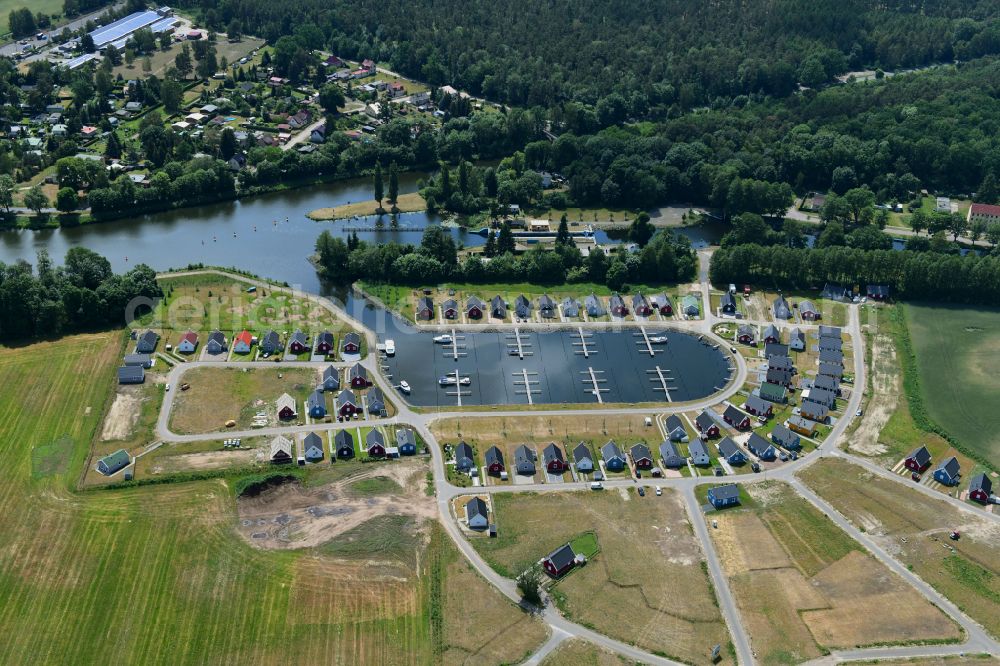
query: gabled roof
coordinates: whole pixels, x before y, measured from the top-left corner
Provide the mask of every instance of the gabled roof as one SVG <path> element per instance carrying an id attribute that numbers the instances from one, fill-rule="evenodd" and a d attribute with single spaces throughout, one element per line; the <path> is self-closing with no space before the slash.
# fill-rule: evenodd
<path id="1" fill-rule="evenodd" d="M 353 391 L 349 389 L 345 389 L 340 392 L 337 397 L 337 404 L 338 408 L 343 406 L 346 404 L 350 404 L 356 407 L 358 404 L 356 397 Z"/>
<path id="2" fill-rule="evenodd" d="M 908 458 L 912 459 L 921 466 L 928 464 L 931 460 L 931 455 L 925 446 L 920 446 L 912 452 Z"/>
<path id="3" fill-rule="evenodd" d="M 345 429 L 338 430 L 334 437 L 335 446 L 339 449 L 345 446 L 348 447 L 353 448 L 353 436 Z"/>
<path id="4" fill-rule="evenodd" d="M 720 304 L 722 308 L 730 308 L 735 309 L 736 305 L 735 296 L 731 292 L 727 291 L 722 294 Z"/>
<path id="5" fill-rule="evenodd" d="M 305 449 L 307 450 L 313 446 L 318 447 L 322 451 L 323 447 L 322 440 L 318 434 L 314 432 L 311 432 L 303 438 L 303 444 Z"/>
<path id="6" fill-rule="evenodd" d="M 442 304 L 442 308 L 444 312 L 453 311 L 457 312 L 458 308 L 456 299 L 450 298 L 445 300 Z"/>
<path id="7" fill-rule="evenodd" d="M 481 299 L 474 295 L 468 297 L 466 301 L 466 311 L 476 308 L 481 311 L 485 309 L 485 305 Z"/>
<path id="8" fill-rule="evenodd" d="M 416 440 L 414 431 L 410 428 L 398 428 L 395 433 L 397 444 L 400 448 L 409 445 L 416 446 Z"/>
<path id="9" fill-rule="evenodd" d="M 331 365 L 325 368 L 322 372 L 322 380 L 325 385 L 329 379 L 333 379 L 338 387 L 340 383 L 340 377 L 338 369 Z"/>
<path id="10" fill-rule="evenodd" d="M 210 333 L 207 339 L 207 342 L 214 342 L 224 346 L 226 341 L 225 335 L 222 331 L 216 330 Z"/>
<path id="11" fill-rule="evenodd" d="M 474 459 L 474 454 L 470 445 L 463 441 L 460 441 L 455 448 L 455 458 L 456 462 L 460 463 L 467 459 L 471 463 Z"/>
<path id="12" fill-rule="evenodd" d="M 281 435 L 279 435 L 270 441 L 269 454 L 270 459 L 275 459 L 278 454 L 284 454 L 284 457 L 291 459 L 292 457 L 292 441 Z"/>
<path id="13" fill-rule="evenodd" d="M 131 365 L 117 368 L 117 375 L 119 383 L 140 383 L 144 382 L 145 374 L 144 368 L 140 365 Z"/>
<path id="14" fill-rule="evenodd" d="M 819 361 L 822 363 L 828 363 L 843 364 L 843 359 L 844 357 L 842 352 L 828 349 L 822 349 L 821 347 L 819 354 Z"/>
<path id="15" fill-rule="evenodd" d="M 564 464 L 565 459 L 561 448 L 552 443 L 551 443 L 543 449 L 542 455 L 543 461 L 546 465 L 551 462 L 557 461 Z"/>
<path id="16" fill-rule="evenodd" d="M 706 446 L 700 439 L 696 439 L 688 445 L 689 454 L 693 458 L 704 456 L 708 458 L 709 454 Z"/>
<path id="17" fill-rule="evenodd" d="M 750 450 L 759 456 L 764 452 L 773 447 L 772 443 L 767 440 L 755 432 L 753 432 L 747 440 L 746 445 Z"/>
<path id="18" fill-rule="evenodd" d="M 473 517 L 483 517 L 484 519 L 488 518 L 488 511 L 485 501 L 478 497 L 474 497 L 466 503 L 465 508 L 467 518 L 470 522 Z"/>
<path id="19" fill-rule="evenodd" d="M 809 300 L 802 300 L 799 304 L 799 309 L 800 313 L 808 312 L 811 313 L 818 313 L 819 311 L 813 302 Z"/>
<path id="20" fill-rule="evenodd" d="M 317 336 L 317 343 L 320 344 L 325 343 L 332 346 L 334 342 L 334 334 L 329 331 L 321 331 Z"/>
<path id="21" fill-rule="evenodd" d="M 563 312 L 568 316 L 577 316 L 581 307 L 578 299 L 567 297 L 562 300 L 561 305 Z"/>
<path id="22" fill-rule="evenodd" d="M 371 388 L 366 395 L 367 404 L 369 411 L 382 411 L 385 407 L 384 396 L 380 388 L 376 386 Z"/>
<path id="23" fill-rule="evenodd" d="M 609 300 L 610 306 L 612 310 L 626 307 L 623 298 L 616 292 L 611 296 Z"/>
<path id="24" fill-rule="evenodd" d="M 139 342 L 148 345 L 155 345 L 159 338 L 158 334 L 151 330 L 146 330 L 139 338 Z"/>
<path id="25" fill-rule="evenodd" d="M 594 314 L 597 316 L 601 316 L 606 312 L 601 301 L 594 293 L 586 297 L 584 303 L 588 314 Z"/>
<path id="26" fill-rule="evenodd" d="M 352 331 L 343 336 L 342 341 L 342 346 L 343 346 L 349 343 L 359 346 L 361 341 L 360 336 L 357 332 Z"/>
<path id="27" fill-rule="evenodd" d="M 587 460 L 593 463 L 593 456 L 589 447 L 585 443 L 581 442 L 573 449 L 573 458 L 576 463 L 579 463 L 583 460 Z"/>
<path id="28" fill-rule="evenodd" d="M 296 401 L 293 397 L 286 393 L 283 393 L 276 401 L 276 408 L 278 412 L 282 411 L 286 407 L 290 408 L 293 413 L 296 413 Z"/>
<path id="29" fill-rule="evenodd" d="M 673 441 L 666 440 L 660 444 L 659 449 L 660 456 L 665 462 L 669 462 L 673 459 L 683 458 L 680 454 L 676 445 Z"/>
<path id="30" fill-rule="evenodd" d="M 501 311 L 505 314 L 507 309 L 505 301 L 498 294 L 492 298 L 490 303 L 491 311 Z"/>
<path id="31" fill-rule="evenodd" d="M 821 389 L 835 392 L 839 387 L 839 383 L 836 378 L 826 375 L 818 375 L 813 382 L 813 387 L 816 389 Z"/>
<path id="32" fill-rule="evenodd" d="M 534 464 L 534 457 L 530 449 L 526 445 L 522 444 L 515 449 L 515 463 L 519 464 L 523 462 Z"/>
<path id="33" fill-rule="evenodd" d="M 801 401 L 800 410 L 803 414 L 812 415 L 817 420 L 823 420 L 829 415 L 829 409 L 826 405 L 808 399 Z"/>
<path id="34" fill-rule="evenodd" d="M 785 448 L 796 448 L 800 440 L 799 435 L 793 432 L 783 424 L 777 424 L 771 432 L 772 439 Z"/>
<path id="35" fill-rule="evenodd" d="M 752 326 L 748 324 L 739 324 L 737 331 L 737 336 L 740 338 L 744 337 L 748 337 L 751 339 L 756 339 L 757 332 L 756 327 Z"/>
<path id="36" fill-rule="evenodd" d="M 672 302 L 668 295 L 662 292 L 652 295 L 650 298 L 650 302 L 658 308 L 662 308 L 668 305 L 672 307 Z"/>
<path id="37" fill-rule="evenodd" d="M 574 562 L 576 555 L 570 544 L 567 543 L 549 554 L 545 559 L 551 563 L 557 571 L 560 571 Z"/>
<path id="38" fill-rule="evenodd" d="M 969 488 L 970 492 L 978 490 L 981 490 L 990 496 L 992 489 L 992 482 L 985 473 L 981 473 L 972 478 Z"/>
<path id="39" fill-rule="evenodd" d="M 749 418 L 749 416 L 730 403 L 727 407 L 723 415 L 723 417 L 734 423 L 738 423 L 745 419 Z"/>
<path id="40" fill-rule="evenodd" d="M 131 459 L 127 451 L 123 449 L 119 449 L 113 453 L 103 457 L 100 460 L 108 470 L 108 474 L 112 474 L 129 465 L 131 461 Z"/>
<path id="41" fill-rule="evenodd" d="M 767 382 L 763 382 L 758 389 L 758 393 L 761 398 L 770 402 L 783 402 L 786 398 L 786 389 L 784 385 Z"/>
<path id="42" fill-rule="evenodd" d="M 737 454 L 743 455 L 742 451 L 731 438 L 727 436 L 718 442 L 718 449 L 721 455 L 728 459 Z"/>
<path id="43" fill-rule="evenodd" d="M 304 346 L 307 345 L 307 337 L 304 332 L 300 330 L 296 330 L 292 335 L 289 341 L 291 343 L 298 343 Z"/>
<path id="44" fill-rule="evenodd" d="M 940 464 L 938 469 L 944 469 L 951 478 L 957 476 L 960 471 L 960 464 L 956 457 L 951 456 Z"/>
<path id="45" fill-rule="evenodd" d="M 771 408 L 771 403 L 770 403 L 759 396 L 751 394 L 746 400 L 745 403 L 748 409 L 751 409 L 759 413 L 764 413 Z"/>
<path id="46" fill-rule="evenodd" d="M 815 425 L 813 422 L 798 416 L 791 416 L 787 421 L 790 425 L 794 425 L 799 428 L 808 431 L 811 435 L 815 430 Z"/>
<path id="47" fill-rule="evenodd" d="M 349 376 L 352 379 L 358 377 L 365 379 L 368 379 L 368 374 L 366 368 L 359 363 L 355 363 L 350 369 Z"/>
<path id="48" fill-rule="evenodd" d="M 805 335 L 803 331 L 799 328 L 792 328 L 790 335 L 790 340 L 797 340 L 803 342 L 805 341 Z"/>
<path id="49" fill-rule="evenodd" d="M 773 324 L 769 324 L 765 329 L 762 337 L 766 339 L 773 338 L 780 341 L 781 335 L 779 329 Z"/>
<path id="50" fill-rule="evenodd" d="M 198 334 L 192 331 L 188 331 L 182 335 L 181 340 L 183 342 L 188 342 L 192 344 L 197 344 L 198 340 Z"/>
<path id="51" fill-rule="evenodd" d="M 778 342 L 766 343 L 764 352 L 765 358 L 778 357 L 787 357 L 789 352 L 789 346 Z"/>
<path id="52" fill-rule="evenodd" d="M 601 451 L 602 457 L 606 462 L 612 459 L 616 458 L 624 460 L 623 453 L 616 443 L 612 440 L 601 447 Z"/>
<path id="53" fill-rule="evenodd" d="M 842 334 L 842 329 L 839 327 L 824 325 L 819 325 L 819 337 L 832 337 L 841 338 Z"/>
<path id="54" fill-rule="evenodd" d="M 713 497 L 718 500 L 738 499 L 739 495 L 738 485 L 732 483 L 719 486 L 716 486 L 710 489 Z"/>
<path id="55" fill-rule="evenodd" d="M 377 428 L 373 428 L 366 433 L 365 438 L 366 447 L 371 447 L 375 445 L 385 446 L 385 438 L 381 431 Z"/>
<path id="56" fill-rule="evenodd" d="M 555 309 L 556 305 L 552 298 L 547 295 L 549 294 L 543 294 L 539 299 L 539 305 L 540 309 Z"/>
<path id="57" fill-rule="evenodd" d="M 500 466 L 504 466 L 504 460 L 502 451 L 496 446 L 492 446 L 484 453 L 484 458 L 485 462 L 488 467 L 498 463 Z"/>
<path id="58" fill-rule="evenodd" d="M 649 303 L 648 299 L 640 292 L 632 296 L 633 308 L 639 308 L 644 306 L 648 307 Z"/>
<path id="59" fill-rule="evenodd" d="M 314 390 L 307 399 L 307 407 L 310 411 L 314 408 L 322 408 L 325 412 L 325 399 L 323 393 L 317 390 Z"/>
<path id="60" fill-rule="evenodd" d="M 666 430 L 668 434 L 672 433 L 678 429 L 685 430 L 683 423 L 679 417 L 675 414 L 670 414 L 665 421 Z"/>
<path id="61" fill-rule="evenodd" d="M 794 367 L 792 359 L 786 355 L 782 356 L 775 355 L 768 358 L 768 368 L 791 371 Z"/>
<path id="62" fill-rule="evenodd" d="M 425 309 L 429 310 L 433 313 L 434 308 L 432 299 L 427 296 L 423 296 L 418 299 L 417 308 L 418 311 L 421 311 Z"/>
<path id="63" fill-rule="evenodd" d="M 719 425 L 717 420 L 711 415 L 707 409 L 705 409 L 700 413 L 696 419 L 696 423 L 702 432 L 707 431 L 710 427 L 714 426 L 718 427 Z"/>
<path id="64" fill-rule="evenodd" d="M 834 404 L 837 395 L 832 391 L 818 387 L 814 386 L 809 393 L 809 400 L 820 403 L 830 405 Z"/>
<path id="65" fill-rule="evenodd" d="M 248 330 L 244 330 L 235 337 L 235 342 L 241 342 L 249 346 L 252 344 L 252 335 Z"/>
<path id="66" fill-rule="evenodd" d="M 630 448 L 630 454 L 633 460 L 636 461 L 643 459 L 647 459 L 652 460 L 652 454 L 648 446 L 641 443 L 637 443 Z"/>
<path id="67" fill-rule="evenodd" d="M 818 375 L 826 375 L 838 378 L 843 376 L 844 371 L 842 366 L 834 363 L 826 362 L 822 362 L 819 364 Z"/>
<path id="68" fill-rule="evenodd" d="M 779 295 L 773 302 L 773 310 L 775 318 L 788 319 L 791 317 L 791 309 L 787 301 L 783 295 Z"/>

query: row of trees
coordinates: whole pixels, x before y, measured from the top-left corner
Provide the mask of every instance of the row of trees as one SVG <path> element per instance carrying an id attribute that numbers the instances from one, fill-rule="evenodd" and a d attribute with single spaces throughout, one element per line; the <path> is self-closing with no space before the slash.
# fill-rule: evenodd
<path id="1" fill-rule="evenodd" d="M 536 284 L 551 285 L 573 282 L 597 282 L 621 291 L 629 283 L 664 283 L 693 279 L 697 260 L 687 240 L 666 232 L 658 234 L 637 253 L 619 252 L 609 256 L 597 248 L 584 258 L 573 243 L 558 242 L 553 250 L 538 246 L 518 257 L 500 241 L 503 251 L 486 260 L 472 253 L 459 262 L 458 249 L 448 231 L 433 225 L 425 233 L 420 246 L 404 245 L 398 243 L 370 244 L 357 240 L 356 236 L 344 240 L 325 231 L 317 238 L 316 249 L 317 268 L 323 277 L 335 283 L 347 283 L 360 279 L 372 282 L 413 285 L 431 284 L 448 280 L 476 283 L 515 282 L 526 280 Z"/>
<path id="2" fill-rule="evenodd" d="M 712 257 L 710 276 L 714 283 L 755 283 L 777 288 L 818 288 L 828 282 L 846 284 L 888 284 L 896 297 L 909 300 L 932 300 L 946 302 L 1000 305 L 1000 257 L 904 251 L 859 249 L 844 247 L 832 247 L 821 249 L 804 249 L 751 244 L 719 249 Z"/>
<path id="3" fill-rule="evenodd" d="M 39 252 L 35 267 L 24 261 L 9 265 L 0 264 L 0 340 L 10 341 L 41 337 L 55 337 L 70 332 L 126 324 L 125 317 L 130 301 L 140 297 L 154 299 L 163 296 L 154 271 L 146 265 L 140 265 L 124 274 L 113 274 L 109 261 L 88 249 L 76 247 L 67 251 L 64 266 L 56 268 L 45 251 Z"/>

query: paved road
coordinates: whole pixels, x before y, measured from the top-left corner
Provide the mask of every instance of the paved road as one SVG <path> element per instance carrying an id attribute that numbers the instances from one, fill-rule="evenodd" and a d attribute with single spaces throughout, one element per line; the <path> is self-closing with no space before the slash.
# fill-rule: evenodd
<path id="1" fill-rule="evenodd" d="M 54 35 L 62 32 L 65 27 L 74 31 L 86 25 L 87 21 L 91 20 L 95 20 L 108 11 L 111 7 L 104 7 L 96 11 L 84 15 L 65 23 L 56 25 L 52 28 L 48 30 L 42 31 L 49 35 Z M 0 48 L 0 56 L 14 56 L 21 51 L 22 46 L 16 40 L 5 43 Z M 43 41 L 35 40 L 33 35 L 29 38 L 29 44 L 37 46 L 45 45 L 48 46 L 51 41 Z M 33 56 L 26 58 L 24 62 L 29 62 L 44 57 L 44 49 L 42 52 Z M 113 6 L 117 9 L 123 7 L 126 3 L 120 2 Z"/>
<path id="2" fill-rule="evenodd" d="M 285 144 L 281 146 L 281 150 L 288 150 L 301 143 L 309 141 L 312 131 L 325 123 L 325 118 L 321 117 L 320 119 L 315 121 L 309 125 L 300 132 L 294 136 Z"/>
<path id="3" fill-rule="evenodd" d="M 746 484 L 778 479 L 789 483 L 797 492 L 836 520 L 837 524 L 933 603 L 937 604 L 965 628 L 969 640 L 961 645 L 917 647 L 894 647 L 836 652 L 826 659 L 837 661 L 903 657 L 930 654 L 957 654 L 964 651 L 981 651 L 1000 655 L 1000 646 L 981 627 L 890 556 L 838 514 L 795 477 L 796 472 L 827 456 L 847 458 L 884 477 L 904 484 L 905 480 L 868 462 L 836 449 L 860 405 L 867 385 L 864 346 L 857 307 L 850 307 L 847 331 L 853 340 L 855 384 L 842 416 L 815 452 L 763 474 L 730 477 L 726 480 Z M 589 491 L 589 483 L 537 484 L 460 488 L 448 483 L 442 451 L 429 427 L 434 421 L 447 418 L 467 418 L 471 416 L 524 415 L 523 411 L 498 411 L 417 413 L 398 399 L 399 411 L 393 418 L 366 421 L 370 424 L 407 423 L 415 428 L 431 448 L 435 493 L 442 525 L 465 557 L 486 580 L 517 604 L 521 600 L 514 581 L 498 576 L 464 538 L 451 511 L 453 498 L 472 493 Z M 604 482 L 608 488 L 658 485 L 675 489 L 683 495 L 689 516 L 705 553 L 708 569 L 741 664 L 754 664 L 753 649 L 709 535 L 706 520 L 695 498 L 695 487 L 716 482 L 713 477 L 688 477 L 675 479 L 615 479 Z M 535 610 L 550 628 L 551 636 L 528 661 L 536 664 L 569 636 L 584 638 L 639 662 L 661 664 L 674 663 L 598 633 L 566 619 L 549 604 Z M 218 433 L 218 437 L 265 435 L 355 427 L 353 422 L 270 428 L 241 433 Z M 157 425 L 157 435 L 166 441 L 204 440 L 206 435 L 175 435 L 167 427 L 174 391 L 167 394 Z M 326 298 L 294 292 L 327 308 L 367 336 L 370 350 L 374 350 L 377 336 Z M 655 414 L 692 409 L 719 401 L 719 397 L 679 407 L 669 406 L 655 409 L 631 408 L 600 410 L 609 414 Z M 172 385 L 190 368 L 203 366 L 262 367 L 260 363 L 193 362 L 176 366 L 169 374 Z M 379 387 L 395 395 L 379 370 L 376 356 L 372 355 L 362 361 Z M 703 298 L 708 301 L 707 253 L 699 253 Z M 532 415 L 568 415 L 593 412 L 596 408 L 575 410 L 557 409 L 538 411 Z M 708 332 L 716 319 L 706 307 L 704 320 L 688 323 Z M 739 375 L 731 390 L 743 385 L 747 370 L 745 360 L 738 354 Z M 273 363 L 275 367 L 321 367 L 328 363 Z M 258 280 L 246 280 L 272 290 L 293 291 Z M 976 516 L 1000 517 L 977 511 Z M 186 271 L 190 274 L 224 271 Z"/>

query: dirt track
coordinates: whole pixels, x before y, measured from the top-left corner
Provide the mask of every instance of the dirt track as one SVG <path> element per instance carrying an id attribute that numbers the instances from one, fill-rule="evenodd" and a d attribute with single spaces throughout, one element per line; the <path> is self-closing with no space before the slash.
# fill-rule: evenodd
<path id="1" fill-rule="evenodd" d="M 896 359 L 896 351 L 889 336 L 877 333 L 872 339 L 872 351 L 871 376 L 872 386 L 871 397 L 857 429 L 849 438 L 849 447 L 851 451 L 867 456 L 877 457 L 887 453 L 887 448 L 878 443 L 879 435 L 898 405 L 901 381 Z"/>
<path id="2" fill-rule="evenodd" d="M 320 545 L 374 518 L 386 515 L 406 515 L 421 519 L 436 519 L 437 511 L 433 498 L 424 493 L 423 484 L 426 468 L 421 461 L 411 460 L 385 465 L 354 475 L 332 484 L 311 489 L 295 483 L 268 490 L 258 496 L 238 499 L 239 532 L 252 546 L 265 549 L 296 549 Z M 353 494 L 348 487 L 361 480 L 379 476 L 391 478 L 398 483 L 403 491 L 383 494 Z"/>

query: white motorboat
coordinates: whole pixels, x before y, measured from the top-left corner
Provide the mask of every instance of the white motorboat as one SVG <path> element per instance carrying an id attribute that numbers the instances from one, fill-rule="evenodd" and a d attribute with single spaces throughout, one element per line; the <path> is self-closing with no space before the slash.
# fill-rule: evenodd
<path id="1" fill-rule="evenodd" d="M 439 385 L 443 387 L 448 386 L 453 386 L 457 384 L 464 386 L 467 386 L 471 384 L 471 377 L 466 377 L 456 378 L 456 376 L 452 374 L 453 375 L 444 375 L 439 378 Z"/>
<path id="2" fill-rule="evenodd" d="M 395 345 L 394 340 L 388 338 L 385 342 L 385 351 L 386 355 L 391 357 L 395 355 Z"/>
<path id="3" fill-rule="evenodd" d="M 648 340 L 652 344 L 667 344 L 668 340 L 667 336 L 663 335 L 658 336 L 649 336 Z"/>
<path id="4" fill-rule="evenodd" d="M 443 335 L 438 335 L 433 338 L 433 342 L 437 344 L 450 344 L 454 341 L 450 334 L 441 334 Z"/>
<path id="5" fill-rule="evenodd" d="M 411 391 L 411 387 L 405 380 L 401 380 L 398 386 L 399 392 L 409 395 Z"/>

